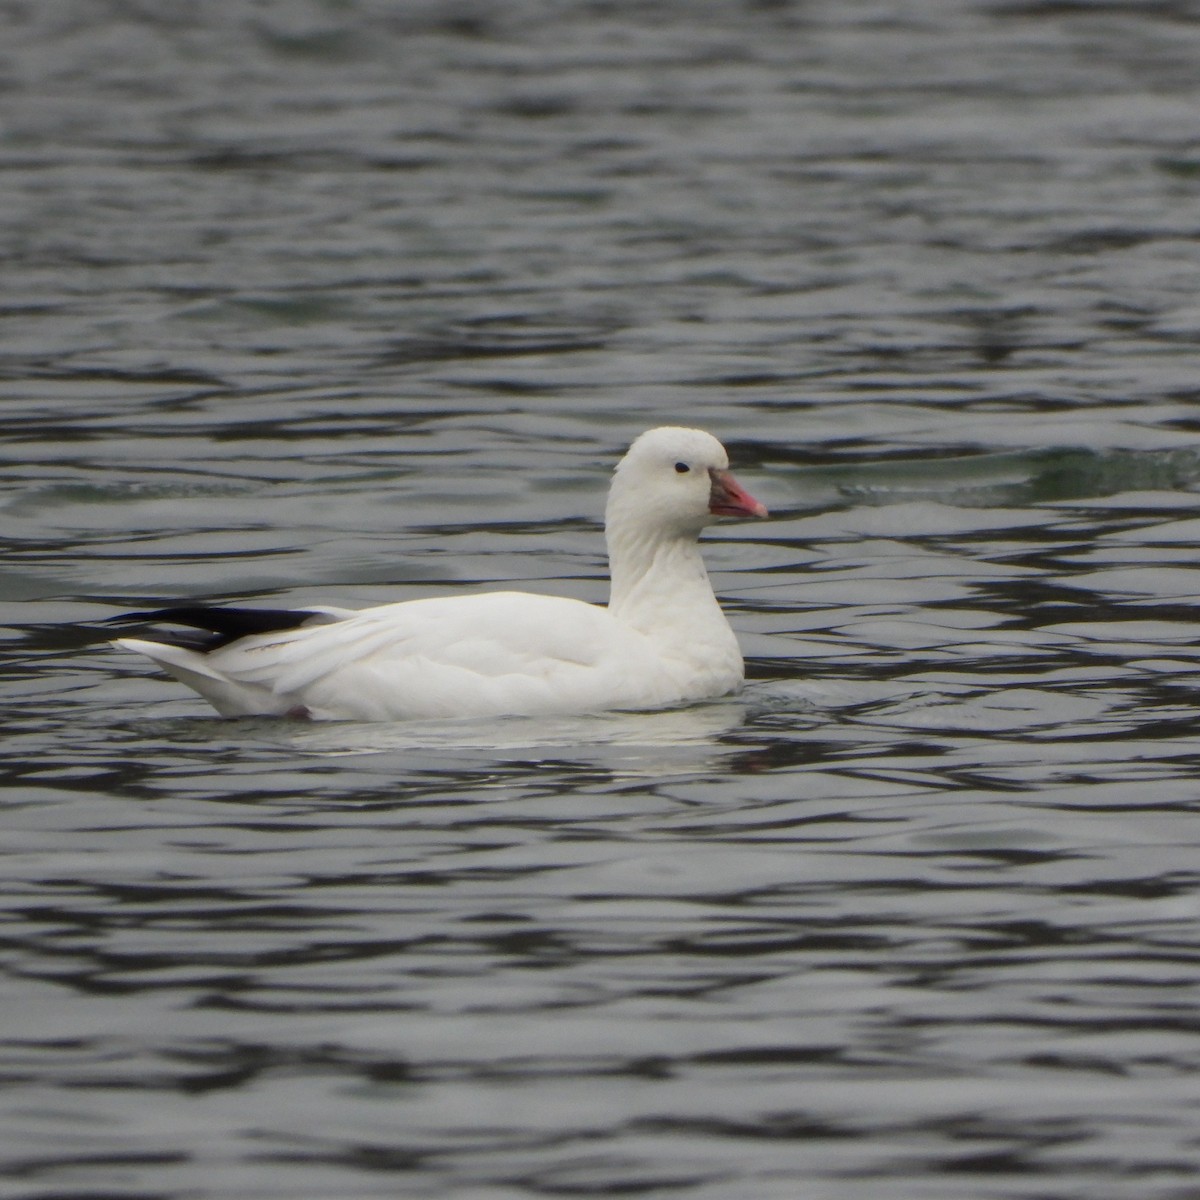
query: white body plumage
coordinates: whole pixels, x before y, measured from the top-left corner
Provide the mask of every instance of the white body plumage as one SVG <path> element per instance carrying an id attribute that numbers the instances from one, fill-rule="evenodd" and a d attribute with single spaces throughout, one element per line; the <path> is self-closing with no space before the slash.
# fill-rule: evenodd
<path id="1" fill-rule="evenodd" d="M 648 709 L 725 694 L 741 687 L 744 663 L 735 637 L 714 595 L 696 542 L 701 528 L 719 515 L 765 516 L 767 511 L 730 477 L 724 448 L 699 429 L 661 428 L 639 436 L 617 467 L 610 491 L 605 522 L 613 587 L 607 608 L 567 598 L 508 591 L 404 601 L 363 610 L 309 609 L 292 628 L 247 634 L 207 650 L 134 638 L 119 639 L 120 646 L 145 654 L 228 716 L 294 714 L 320 719 L 380 720 L 576 713 L 609 709 Z"/>

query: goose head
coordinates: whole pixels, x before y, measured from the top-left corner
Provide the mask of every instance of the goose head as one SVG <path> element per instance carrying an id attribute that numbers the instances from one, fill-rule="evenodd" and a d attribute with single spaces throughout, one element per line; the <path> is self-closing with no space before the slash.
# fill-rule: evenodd
<path id="1" fill-rule="evenodd" d="M 768 509 L 742 488 L 729 471 L 728 454 L 718 440 L 703 430 L 678 427 L 659 427 L 639 435 L 617 466 L 609 496 L 607 515 L 609 525 L 625 525 L 656 530 L 666 537 L 695 538 L 702 528 L 722 516 L 743 517 L 766 517 Z"/>

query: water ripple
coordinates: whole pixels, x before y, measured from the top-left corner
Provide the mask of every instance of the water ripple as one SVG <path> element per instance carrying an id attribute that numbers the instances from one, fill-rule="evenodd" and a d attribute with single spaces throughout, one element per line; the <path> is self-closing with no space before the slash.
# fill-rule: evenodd
<path id="1" fill-rule="evenodd" d="M 2 329 L 5 760 L 2 1173 L 21 1194 L 258 1197 L 677 1195 L 691 1200 L 1185 1198 L 1195 1194 L 1197 874 L 1196 571 L 1196 19 L 1189 3 L 796 6 L 461 4 L 94 5 L 72 0 L 6 14 Z M 225 720 L 106 644 L 113 613 L 189 597 L 361 605 L 494 584 L 603 599 L 602 495 L 614 455 L 647 424 L 710 427 L 776 519 L 710 531 L 707 560 L 747 651 L 750 683 L 741 697 L 664 713 L 392 727 Z"/>

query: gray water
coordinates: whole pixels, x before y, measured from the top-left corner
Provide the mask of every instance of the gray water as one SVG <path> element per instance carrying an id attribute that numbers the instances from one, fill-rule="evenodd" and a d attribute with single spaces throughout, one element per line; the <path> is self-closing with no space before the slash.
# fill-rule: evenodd
<path id="1" fill-rule="evenodd" d="M 0 411 L 3 415 L 4 968 L 0 1009 L 0 1196 L 28 1200 L 316 1200 L 642 1196 L 700 1200 L 1173 1200 L 1200 1195 L 1200 664 L 1193 621 L 1200 598 L 1200 6 L 1183 1 L 508 3 L 65 0 L 0 7 Z M 648 425 L 684 421 L 712 430 L 775 519 L 711 531 L 707 559 L 749 658 L 745 695 L 678 711 L 545 721 L 378 725 L 219 720 L 184 689 L 107 645 L 104 618 L 180 598 L 358 605 L 499 584 L 603 600 L 606 576 L 598 522 L 609 468 L 630 438 Z"/>

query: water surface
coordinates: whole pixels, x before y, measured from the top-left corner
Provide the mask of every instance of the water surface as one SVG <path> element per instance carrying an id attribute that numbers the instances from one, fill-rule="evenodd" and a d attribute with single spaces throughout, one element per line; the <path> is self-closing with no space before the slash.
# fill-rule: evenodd
<path id="1" fill-rule="evenodd" d="M 124 4 L 9 5 L 0 62 L 5 300 L 0 309 L 5 758 L 1 1195 L 20 1198 L 684 1197 L 688 1200 L 1169 1200 L 1196 1195 L 1200 930 L 1196 625 L 1200 463 L 1196 306 L 1200 13 L 1191 3 L 617 4 Z M 105 617 L 177 599 L 364 604 L 498 584 L 604 600 L 601 506 L 611 463 L 642 427 L 681 420 L 713 430 L 774 520 L 712 530 L 707 560 L 749 657 L 744 695 L 663 714 L 406 726 L 230 721 L 106 641 Z"/>

